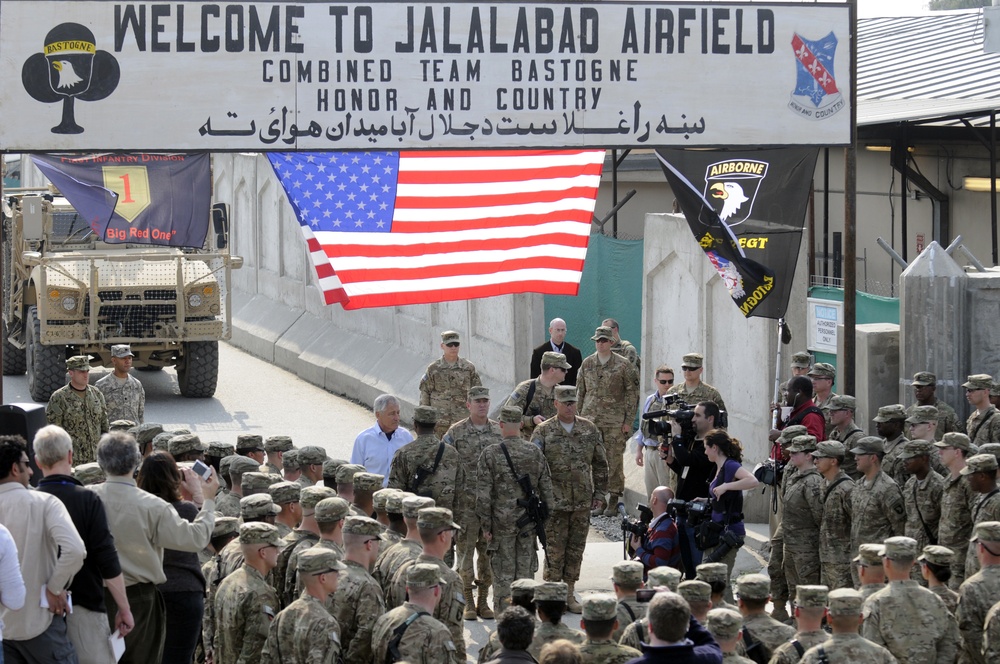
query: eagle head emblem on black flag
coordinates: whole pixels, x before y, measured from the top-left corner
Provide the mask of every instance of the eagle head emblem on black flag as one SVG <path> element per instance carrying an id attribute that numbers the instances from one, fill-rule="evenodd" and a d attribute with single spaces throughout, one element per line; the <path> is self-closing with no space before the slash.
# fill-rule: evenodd
<path id="1" fill-rule="evenodd" d="M 741 223 L 750 217 L 754 201 L 761 183 L 766 176 L 768 163 L 763 161 L 744 159 L 731 159 L 710 164 L 706 169 L 704 197 L 710 202 L 722 221 L 731 227 Z"/>

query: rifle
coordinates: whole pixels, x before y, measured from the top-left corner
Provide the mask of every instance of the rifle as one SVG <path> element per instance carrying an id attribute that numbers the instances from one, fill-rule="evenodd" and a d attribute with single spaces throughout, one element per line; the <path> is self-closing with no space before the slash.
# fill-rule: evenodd
<path id="1" fill-rule="evenodd" d="M 505 443 L 501 443 L 500 445 L 512 473 L 525 496 L 516 501 L 518 506 L 523 508 L 525 512 L 515 524 L 518 529 L 523 528 L 529 524 L 534 522 L 534 530 L 543 548 L 547 551 L 547 540 L 544 529 L 544 523 L 549 515 L 547 506 L 542 500 L 533 486 L 530 477 L 526 474 L 518 476 Z"/>
<path id="2" fill-rule="evenodd" d="M 404 634 L 411 624 L 423 615 L 431 615 L 423 611 L 417 611 L 411 615 L 392 632 L 392 637 L 388 644 L 385 660 L 385 664 L 391 664 L 403 660 L 399 647 Z"/>

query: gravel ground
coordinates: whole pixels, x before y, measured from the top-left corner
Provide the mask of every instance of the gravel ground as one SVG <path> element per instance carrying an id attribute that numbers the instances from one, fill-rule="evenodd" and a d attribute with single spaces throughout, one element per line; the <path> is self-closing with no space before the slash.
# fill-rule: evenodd
<path id="1" fill-rule="evenodd" d="M 621 523 L 621 517 L 590 516 L 591 527 L 599 532 L 610 541 L 623 541 Z"/>

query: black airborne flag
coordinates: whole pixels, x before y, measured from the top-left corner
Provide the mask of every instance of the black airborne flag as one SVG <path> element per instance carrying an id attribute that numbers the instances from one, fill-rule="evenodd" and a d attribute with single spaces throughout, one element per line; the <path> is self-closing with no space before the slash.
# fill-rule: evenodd
<path id="1" fill-rule="evenodd" d="M 776 148 L 744 151 L 657 149 L 657 155 L 667 179 L 695 238 L 726 285 L 734 301 L 746 317 L 757 316 L 775 319 L 783 317 L 787 307 L 798 255 L 807 202 L 818 150 L 814 148 Z"/>

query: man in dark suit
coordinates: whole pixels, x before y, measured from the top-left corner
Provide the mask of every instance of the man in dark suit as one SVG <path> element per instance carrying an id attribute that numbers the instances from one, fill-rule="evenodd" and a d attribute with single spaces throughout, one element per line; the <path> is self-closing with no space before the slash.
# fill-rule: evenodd
<path id="1" fill-rule="evenodd" d="M 564 354 L 567 360 L 572 367 L 567 373 L 566 378 L 562 381 L 561 385 L 576 385 L 577 373 L 583 360 L 581 351 L 565 341 L 567 330 L 565 321 L 559 318 L 555 318 L 550 323 L 549 330 L 550 340 L 535 348 L 532 355 L 530 367 L 530 377 L 535 378 L 541 374 L 541 361 L 543 353 L 552 351 Z"/>

